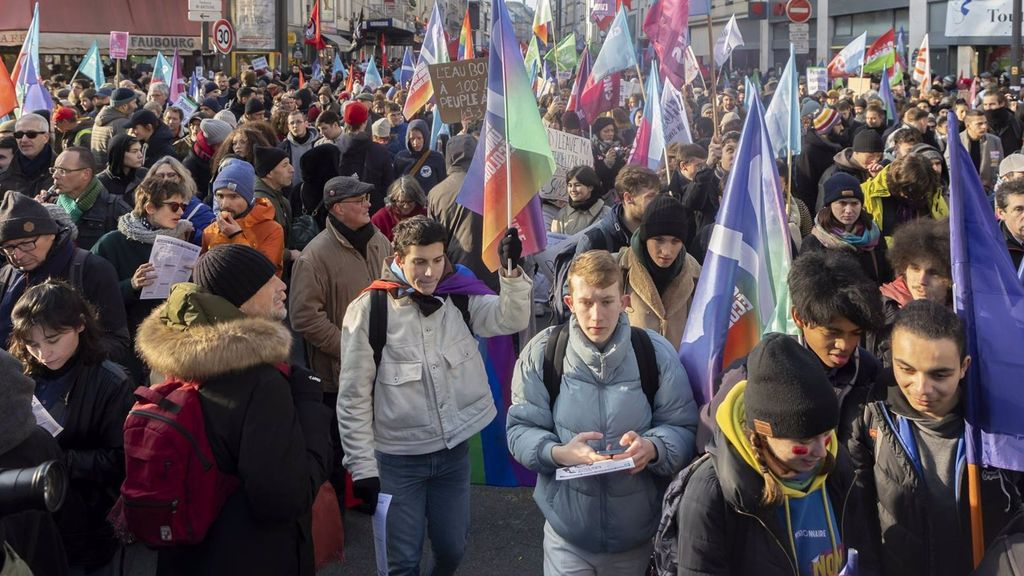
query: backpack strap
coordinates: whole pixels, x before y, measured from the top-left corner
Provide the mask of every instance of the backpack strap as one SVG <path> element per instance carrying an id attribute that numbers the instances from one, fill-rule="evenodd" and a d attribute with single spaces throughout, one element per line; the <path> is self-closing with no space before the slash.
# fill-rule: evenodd
<path id="1" fill-rule="evenodd" d="M 375 367 L 379 369 L 382 357 L 382 352 L 386 344 L 388 319 L 388 294 L 386 290 L 375 289 L 370 291 L 370 302 L 368 335 L 373 354 Z"/>
<path id="2" fill-rule="evenodd" d="M 653 412 L 655 404 L 655 397 L 660 385 L 660 376 L 654 347 L 649 335 L 644 328 L 631 327 L 631 342 L 638 365 L 642 389 Z"/>
<path id="3" fill-rule="evenodd" d="M 70 269 L 69 281 L 74 288 L 84 294 L 84 286 L 83 282 L 84 268 L 84 264 L 89 254 L 86 250 L 76 248 L 73 254 Z"/>
<path id="4" fill-rule="evenodd" d="M 552 330 L 546 343 L 543 364 L 543 376 L 544 384 L 549 396 L 549 405 L 552 413 L 561 387 L 565 352 L 569 335 L 568 324 L 560 324 Z"/>
<path id="5" fill-rule="evenodd" d="M 469 294 L 453 294 L 448 294 L 448 297 L 454 305 L 458 308 L 465 323 L 471 333 L 475 336 L 472 326 L 469 308 Z"/>

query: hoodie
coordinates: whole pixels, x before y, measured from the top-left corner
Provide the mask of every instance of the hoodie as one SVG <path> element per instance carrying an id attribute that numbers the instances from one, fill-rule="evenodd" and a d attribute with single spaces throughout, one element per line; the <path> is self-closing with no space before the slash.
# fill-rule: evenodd
<path id="1" fill-rule="evenodd" d="M 99 165 L 106 165 L 110 140 L 117 135 L 126 133 L 130 123 L 130 117 L 110 104 L 102 108 L 96 116 L 91 138 L 91 148 Z"/>
<path id="2" fill-rule="evenodd" d="M 406 132 L 405 149 L 396 156 L 394 162 L 396 176 L 412 175 L 427 194 L 440 182 L 445 179 L 447 175 L 444 157 L 439 152 L 429 149 L 429 142 L 431 131 L 426 122 L 420 119 L 415 119 L 409 123 L 409 127 Z M 420 152 L 413 152 L 409 144 L 409 139 L 413 131 L 417 131 L 423 135 L 424 147 Z M 421 158 L 426 153 L 426 159 L 421 162 Z"/>
<path id="3" fill-rule="evenodd" d="M 320 138 L 319 132 L 314 127 L 307 127 L 307 133 L 305 138 L 299 143 L 291 133 L 277 146 L 287 153 L 293 167 L 295 167 L 292 186 L 296 186 L 302 181 L 301 158 L 307 151 L 312 149 Z"/>

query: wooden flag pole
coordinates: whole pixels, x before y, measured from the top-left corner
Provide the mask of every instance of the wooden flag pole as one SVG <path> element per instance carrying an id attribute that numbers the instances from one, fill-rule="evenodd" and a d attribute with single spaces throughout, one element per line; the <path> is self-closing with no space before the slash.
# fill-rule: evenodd
<path id="1" fill-rule="evenodd" d="M 968 487 L 971 533 L 973 565 L 976 569 L 985 554 L 985 547 L 983 517 L 980 489 L 981 473 L 979 465 L 975 464 L 967 464 Z"/>
<path id="2" fill-rule="evenodd" d="M 710 86 L 710 91 L 714 125 L 713 130 L 714 137 L 717 139 L 719 135 L 719 124 L 717 102 L 717 67 L 714 61 L 714 47 L 713 24 L 710 5 L 707 16 L 707 29 L 709 53 Z"/>
<path id="3" fill-rule="evenodd" d="M 636 69 L 638 76 L 638 81 L 640 85 L 641 93 L 643 99 L 646 103 L 647 98 L 645 89 L 644 85 L 644 81 L 639 63 L 636 63 Z M 631 95 L 627 95 L 627 102 L 629 97 Z"/>

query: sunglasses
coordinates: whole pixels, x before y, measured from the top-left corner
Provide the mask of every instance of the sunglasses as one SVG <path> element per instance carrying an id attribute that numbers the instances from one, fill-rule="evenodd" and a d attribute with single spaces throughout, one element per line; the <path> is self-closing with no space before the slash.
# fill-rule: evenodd
<path id="1" fill-rule="evenodd" d="M 14 131 L 13 135 L 15 139 L 20 139 L 24 137 L 28 137 L 30 139 L 34 139 L 41 135 L 47 134 L 47 132 L 37 131 Z"/>
<path id="2" fill-rule="evenodd" d="M 159 205 L 161 206 L 165 206 L 169 208 L 173 212 L 177 212 L 179 211 L 184 212 L 185 208 L 186 208 L 188 203 L 176 202 L 170 201 L 172 202 L 164 202 Z"/>

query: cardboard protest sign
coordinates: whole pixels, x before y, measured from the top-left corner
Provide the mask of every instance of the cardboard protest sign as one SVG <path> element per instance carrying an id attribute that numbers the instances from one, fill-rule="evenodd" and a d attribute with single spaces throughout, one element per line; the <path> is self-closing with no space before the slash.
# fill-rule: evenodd
<path id="1" fill-rule="evenodd" d="M 488 61 L 485 57 L 428 66 L 430 79 L 434 92 L 434 96 L 442 121 L 446 123 L 466 123 L 483 117 L 486 110 L 486 97 Z"/>
<path id="2" fill-rule="evenodd" d="M 566 189 L 566 174 L 573 168 L 580 165 L 592 166 L 594 161 L 592 146 L 588 139 L 561 131 L 548 128 L 547 133 L 550 147 L 556 163 L 556 169 L 552 178 L 539 192 L 542 198 L 557 201 L 568 201 L 568 195 Z"/>

